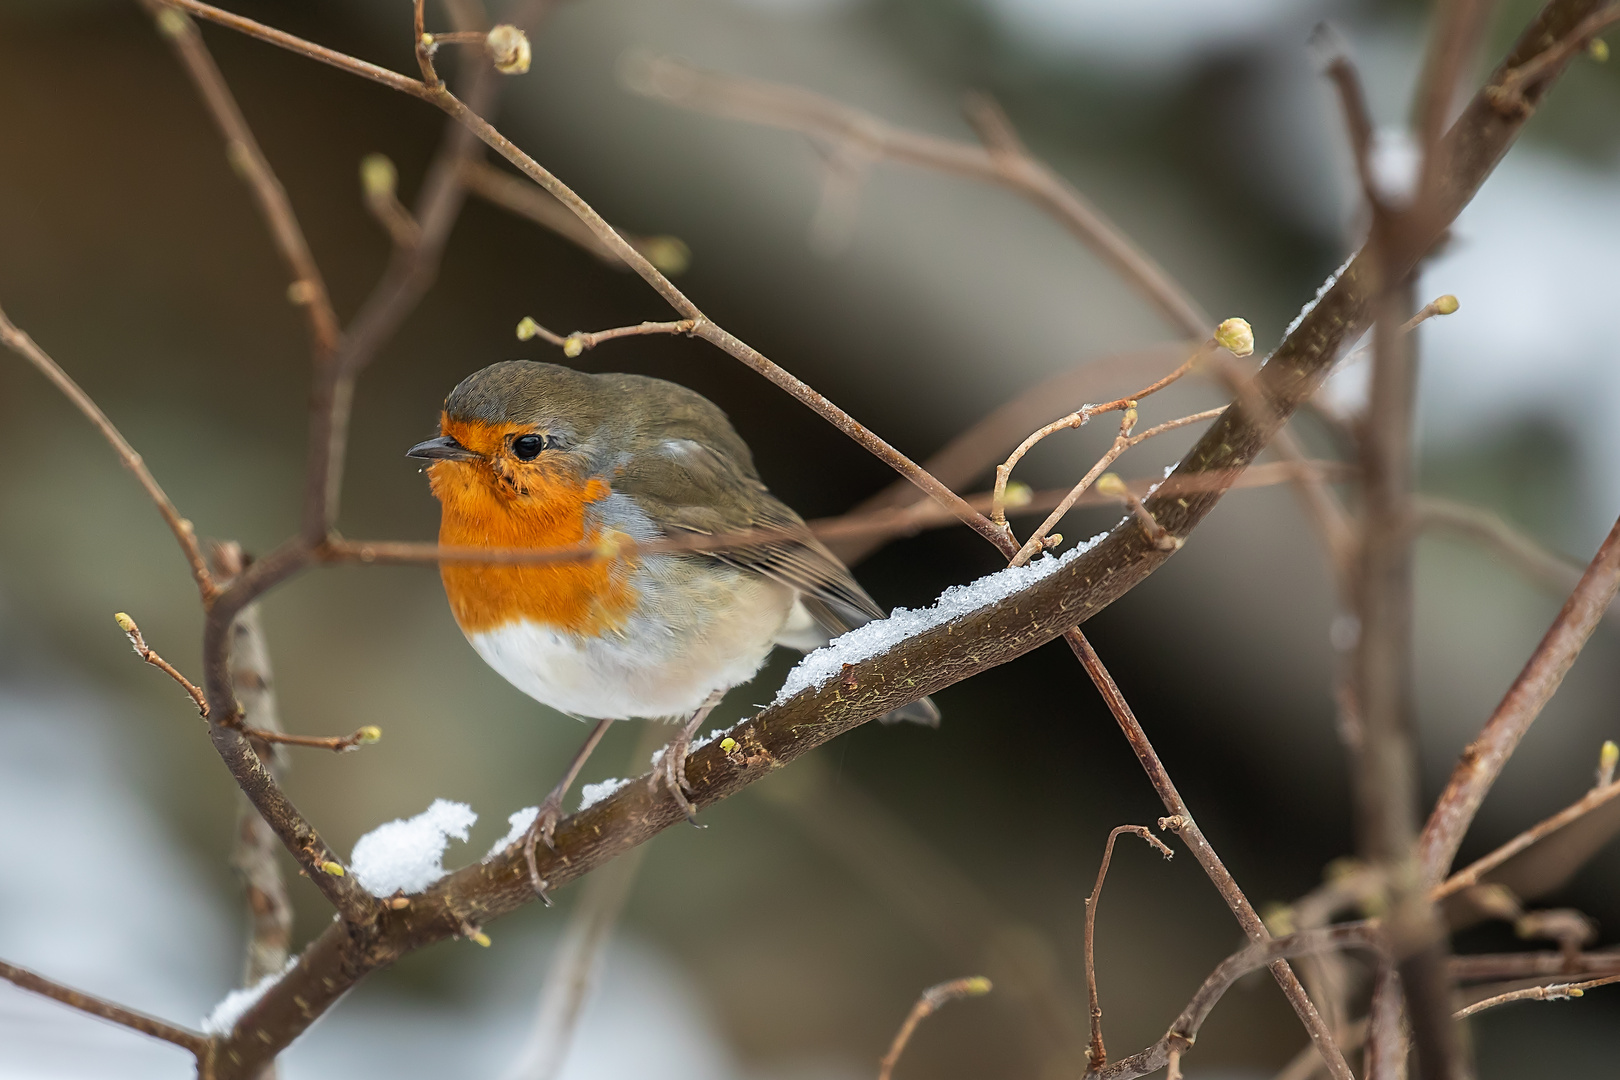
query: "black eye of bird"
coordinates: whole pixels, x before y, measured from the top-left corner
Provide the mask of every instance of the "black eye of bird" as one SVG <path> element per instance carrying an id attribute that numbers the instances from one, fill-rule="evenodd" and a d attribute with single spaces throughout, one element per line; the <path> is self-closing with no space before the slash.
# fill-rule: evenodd
<path id="1" fill-rule="evenodd" d="M 512 443 L 512 449 L 515 456 L 521 461 L 533 461 L 546 447 L 547 441 L 544 436 L 536 434 L 527 434 L 516 437 Z"/>

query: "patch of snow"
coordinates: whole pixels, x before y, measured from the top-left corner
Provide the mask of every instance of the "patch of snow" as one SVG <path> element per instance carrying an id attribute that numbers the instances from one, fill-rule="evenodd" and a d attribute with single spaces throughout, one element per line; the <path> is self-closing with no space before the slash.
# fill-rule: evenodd
<path id="1" fill-rule="evenodd" d="M 539 807 L 533 806 L 523 808 L 509 815 L 508 819 L 510 827 L 508 833 L 495 843 L 484 857 L 483 861 L 487 861 L 500 853 L 523 836 L 534 822 L 539 812 Z"/>
<path id="2" fill-rule="evenodd" d="M 898 607 L 888 619 L 874 620 L 843 635 L 805 657 L 791 672 L 773 700 L 775 706 L 807 689 L 820 687 L 840 672 L 845 664 L 853 664 L 886 652 L 904 640 L 995 603 L 1050 575 L 1094 546 L 1107 535 L 1105 531 L 1058 557 L 1043 555 L 1020 567 L 1009 567 L 968 584 L 948 587 L 931 607 L 915 610 Z"/>
<path id="3" fill-rule="evenodd" d="M 408 894 L 422 891 L 445 874 L 442 859 L 451 837 L 466 841 L 478 815 L 466 804 L 437 798 L 426 811 L 412 818 L 395 820 L 375 828 L 356 842 L 350 862 L 350 870 L 369 893 L 382 899 L 402 890 Z"/>
<path id="4" fill-rule="evenodd" d="M 290 957 L 283 970 L 267 975 L 252 987 L 236 989 L 229 992 L 201 1022 L 201 1030 L 208 1035 L 228 1035 L 243 1014 L 259 1001 L 268 990 L 279 982 L 284 975 L 296 966 L 298 957 Z"/>
<path id="5" fill-rule="evenodd" d="M 582 812 L 606 798 L 627 784 L 628 780 L 611 778 L 595 783 L 586 784 L 581 787 L 580 800 L 578 810 Z"/>
<path id="6" fill-rule="evenodd" d="M 1422 160 L 1420 151 L 1410 132 L 1405 127 L 1382 127 L 1375 131 L 1369 149 L 1368 166 L 1373 186 L 1385 201 L 1398 205 L 1409 205 L 1416 192 Z"/>

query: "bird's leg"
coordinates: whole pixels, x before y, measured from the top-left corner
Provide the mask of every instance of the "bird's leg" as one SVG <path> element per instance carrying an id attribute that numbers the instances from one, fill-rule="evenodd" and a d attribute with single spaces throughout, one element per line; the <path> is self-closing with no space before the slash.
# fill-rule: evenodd
<path id="1" fill-rule="evenodd" d="M 667 745 L 650 778 L 650 786 L 655 789 L 661 779 L 691 823 L 696 824 L 696 810 L 687 797 L 690 786 L 686 780 L 685 765 L 695 733 L 723 697 L 724 690 L 714 690 L 673 740 Z"/>
<path id="2" fill-rule="evenodd" d="M 536 854 L 537 843 L 543 841 L 550 850 L 556 850 L 553 838 L 555 828 L 562 815 L 563 800 L 582 768 L 601 740 L 612 721 L 610 717 L 598 721 L 585 742 L 576 753 L 562 779 L 556 784 L 543 801 L 535 818 L 525 835 L 524 848 L 531 884 L 538 896 L 549 905 L 546 882 L 539 875 Z"/>

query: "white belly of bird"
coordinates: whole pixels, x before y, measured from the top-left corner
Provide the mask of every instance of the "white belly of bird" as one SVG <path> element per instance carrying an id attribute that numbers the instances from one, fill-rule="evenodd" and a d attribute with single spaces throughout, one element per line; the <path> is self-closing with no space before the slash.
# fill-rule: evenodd
<path id="1" fill-rule="evenodd" d="M 561 632 L 528 620 L 514 622 L 467 637 L 482 658 L 520 691 L 551 708 L 580 717 L 683 719 L 697 710 L 714 690 L 723 691 L 750 680 L 764 663 L 796 604 L 791 590 L 760 579 L 756 588 L 742 590 L 747 597 L 734 597 L 725 617 L 709 620 L 700 630 L 688 627 L 679 632 L 644 615 L 635 615 L 623 632 L 587 637 Z"/>

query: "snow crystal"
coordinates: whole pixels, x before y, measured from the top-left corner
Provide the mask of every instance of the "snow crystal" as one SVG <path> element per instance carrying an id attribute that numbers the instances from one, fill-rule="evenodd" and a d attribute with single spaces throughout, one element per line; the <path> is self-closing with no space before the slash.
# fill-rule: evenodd
<path id="1" fill-rule="evenodd" d="M 442 858 L 451 837 L 465 841 L 478 816 L 468 805 L 437 798 L 426 811 L 412 818 L 396 820 L 377 827 L 356 841 L 349 868 L 362 886 L 375 897 L 390 897 L 397 891 L 419 893 L 445 874 Z"/>
<path id="2" fill-rule="evenodd" d="M 228 1035 L 242 1016 L 272 987 L 297 964 L 297 956 L 290 958 L 281 971 L 270 973 L 253 986 L 230 991 L 201 1022 L 201 1030 L 208 1035 Z"/>
<path id="3" fill-rule="evenodd" d="M 1295 318 L 1285 330 L 1283 335 L 1285 339 L 1292 334 L 1314 309 L 1320 301 L 1337 283 L 1340 277 L 1349 266 L 1359 252 L 1351 254 L 1339 268 L 1332 273 L 1317 291 L 1314 298 L 1305 304 Z"/>
<path id="4" fill-rule="evenodd" d="M 510 827 L 508 833 L 493 845 L 485 856 L 483 862 L 493 858 L 522 837 L 534 822 L 539 812 L 539 807 L 532 806 L 523 808 L 509 815 L 508 819 Z"/>
<path id="5" fill-rule="evenodd" d="M 597 783 L 586 784 L 582 786 L 580 802 L 578 810 L 582 812 L 611 795 L 629 782 L 628 780 L 611 778 Z"/>
<path id="6" fill-rule="evenodd" d="M 853 664 L 885 652 L 904 640 L 999 601 L 1049 575 L 1099 543 L 1108 533 L 1101 533 L 1057 558 L 1045 554 L 1020 567 L 1009 567 L 968 584 L 948 587 L 930 608 L 916 610 L 897 608 L 889 618 L 870 622 L 843 635 L 805 657 L 791 672 L 772 702 L 775 706 L 803 691 L 821 686 L 840 672 L 845 664 Z"/>

